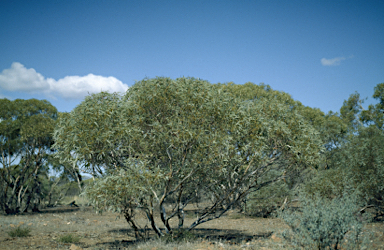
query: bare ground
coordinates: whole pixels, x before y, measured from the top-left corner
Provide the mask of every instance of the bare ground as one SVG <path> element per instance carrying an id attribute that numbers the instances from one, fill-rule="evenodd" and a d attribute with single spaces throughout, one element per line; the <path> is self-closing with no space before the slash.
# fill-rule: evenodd
<path id="1" fill-rule="evenodd" d="M 262 249 L 287 249 L 288 244 L 278 235 L 288 227 L 280 219 L 272 218 L 251 218 L 232 211 L 220 218 L 198 226 L 192 233 L 198 238 L 190 242 L 172 243 L 165 243 L 158 240 L 146 242 L 136 242 L 133 232 L 129 227 L 123 216 L 119 217 L 117 213 L 109 213 L 97 214 L 89 207 L 74 208 L 65 206 L 56 208 L 46 209 L 39 213 L 11 216 L 0 216 L 0 249 L 69 249 L 73 250 L 80 249 L 149 249 L 153 250 L 168 249 Z M 384 222 L 369 223 L 365 228 L 365 233 L 370 233 L 371 249 L 384 249 Z M 30 236 L 26 237 L 10 237 L 7 233 L 18 227 L 31 229 Z M 70 234 L 80 239 L 77 243 L 62 243 L 59 239 Z M 186 221 L 186 225 L 193 221 L 193 213 L 189 212 Z M 145 223 L 144 217 L 141 223 Z"/>

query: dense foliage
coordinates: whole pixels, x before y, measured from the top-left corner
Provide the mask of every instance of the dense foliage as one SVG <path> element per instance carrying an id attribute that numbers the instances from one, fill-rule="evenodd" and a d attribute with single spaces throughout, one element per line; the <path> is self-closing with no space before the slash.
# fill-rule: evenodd
<path id="1" fill-rule="evenodd" d="M 195 221 L 186 228 L 189 230 L 200 224 L 219 217 L 235 205 L 244 200 L 249 193 L 291 177 L 308 168 L 320 164 L 322 143 L 316 130 L 288 104 L 278 98 L 262 97 L 252 100 L 244 100 L 228 93 L 228 89 L 223 86 L 212 85 L 205 81 L 189 78 L 181 78 L 174 80 L 167 78 L 155 78 L 138 82 L 122 97 L 115 94 L 102 93 L 90 96 L 70 113 L 68 117 L 60 122 L 55 132 L 55 146 L 61 159 L 83 162 L 88 170 L 103 175 L 86 192 L 98 208 L 108 208 L 123 211 L 128 222 L 140 236 L 140 231 L 134 217 L 137 210 L 142 211 L 146 214 L 153 229 L 158 235 L 172 234 L 173 230 L 169 222 L 172 217 L 178 217 L 178 229 L 184 226 L 184 208 L 189 204 L 203 198 L 209 198 L 209 202 L 201 208 Z M 163 226 L 167 230 L 161 231 L 155 220 L 154 209 L 158 209 Z M 171 205 L 171 210 L 167 211 L 165 204 Z"/>
<path id="2" fill-rule="evenodd" d="M 301 205 L 301 209 L 297 210 L 291 209 L 279 213 L 280 216 L 286 223 L 291 228 L 283 233 L 284 238 L 293 243 L 294 246 L 306 249 L 339 249 L 340 245 L 349 249 L 356 249 L 361 241 L 361 234 L 363 226 L 363 222 L 355 215 L 359 210 L 359 203 L 355 194 L 347 195 L 329 200 L 317 194 L 310 198 L 305 194 L 301 194 L 300 199 Z"/>

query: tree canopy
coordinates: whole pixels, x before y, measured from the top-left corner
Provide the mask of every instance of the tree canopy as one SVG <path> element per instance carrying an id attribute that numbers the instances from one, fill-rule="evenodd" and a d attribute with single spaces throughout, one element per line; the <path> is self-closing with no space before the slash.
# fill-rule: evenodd
<path id="1" fill-rule="evenodd" d="M 122 97 L 116 94 L 102 93 L 89 96 L 57 125 L 54 136 L 57 155 L 62 161 L 82 162 L 85 169 L 101 177 L 96 179 L 94 186 L 87 188 L 86 193 L 98 208 L 109 208 L 123 212 L 128 223 L 135 229 L 139 237 L 141 232 L 134 216 L 137 210 L 145 213 L 154 231 L 160 236 L 173 233 L 174 227 L 169 222 L 172 217 L 178 217 L 178 228 L 184 228 L 184 210 L 187 205 L 202 198 L 209 201 L 201 208 L 195 221 L 185 228 L 189 230 L 200 224 L 219 217 L 244 198 L 251 192 L 273 184 L 297 174 L 297 171 L 319 166 L 322 157 L 323 143 L 318 132 L 297 110 L 288 95 L 281 95 L 276 92 L 272 95 L 262 95 L 255 93 L 255 98 L 245 98 L 231 94 L 227 85 L 213 85 L 205 81 L 193 78 L 184 78 L 172 79 L 160 77 L 152 79 L 145 79 L 136 83 Z M 155 219 L 155 208 L 159 211 L 161 222 L 166 230 L 160 230 Z M 267 86 L 256 87 L 263 93 L 271 92 Z M 172 209 L 166 209 L 165 204 L 170 204 Z M 277 174 L 267 175 L 272 171 Z"/>

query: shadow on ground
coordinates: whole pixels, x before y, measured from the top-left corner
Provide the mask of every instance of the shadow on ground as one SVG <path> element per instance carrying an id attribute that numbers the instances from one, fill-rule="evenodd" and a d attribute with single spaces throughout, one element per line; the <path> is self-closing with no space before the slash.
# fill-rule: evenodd
<path id="1" fill-rule="evenodd" d="M 239 244 L 242 243 L 247 242 L 261 238 L 266 238 L 270 237 L 273 233 L 274 232 L 269 232 L 252 235 L 246 234 L 243 232 L 239 230 L 224 230 L 205 228 L 201 228 L 197 229 L 195 229 L 192 233 L 197 237 L 203 239 L 205 239 L 211 241 L 227 241 L 233 243 Z"/>
<path id="2" fill-rule="evenodd" d="M 250 234 L 246 234 L 240 230 L 236 230 L 228 229 L 224 230 L 207 228 L 199 228 L 195 229 L 191 232 L 195 239 L 205 240 L 212 242 L 216 241 L 219 242 L 223 242 L 231 244 L 244 244 L 245 242 L 249 242 L 253 240 L 270 238 L 273 232 L 269 232 L 251 235 Z M 105 247 L 128 247 L 138 243 L 139 241 L 134 240 L 130 241 L 122 240 L 124 241 L 117 241 L 100 243 L 99 245 Z M 134 231 L 131 229 L 120 229 L 118 230 L 111 230 L 108 232 L 112 233 L 125 234 L 131 237 L 134 237 Z M 151 238 L 156 238 L 151 229 L 146 229 Z"/>
<path id="3" fill-rule="evenodd" d="M 58 214 L 65 213 L 69 213 L 76 212 L 80 211 L 85 210 L 84 208 L 68 206 L 57 206 L 59 207 L 46 208 L 38 210 L 40 211 L 32 212 L 28 212 L 20 213 L 16 214 L 17 216 L 29 216 L 39 214 L 55 214 L 60 213 Z M 16 215 L 14 214 L 10 214 L 8 215 L 4 214 L 3 216 L 14 216 Z"/>
<path id="4" fill-rule="evenodd" d="M 79 207 L 65 206 L 61 206 L 59 207 L 49 208 L 43 209 L 39 212 L 36 213 L 43 213 L 41 214 L 50 213 L 48 214 L 54 213 L 52 214 L 59 213 L 68 213 L 80 211 L 82 209 Z"/>

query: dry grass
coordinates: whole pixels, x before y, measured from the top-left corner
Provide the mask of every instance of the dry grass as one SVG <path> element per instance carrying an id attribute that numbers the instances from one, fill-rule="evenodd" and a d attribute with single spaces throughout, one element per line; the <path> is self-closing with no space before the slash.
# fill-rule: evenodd
<path id="1" fill-rule="evenodd" d="M 76 208 L 66 206 L 45 210 L 40 213 L 14 216 L 0 216 L 0 249 L 70 249 L 72 243 L 65 243 L 61 240 L 69 235 L 78 241 L 76 245 L 84 249 L 148 249 L 152 250 L 169 249 L 184 249 L 188 250 L 197 249 L 221 250 L 226 249 L 288 249 L 288 244 L 278 235 L 288 227 L 280 220 L 275 218 L 250 218 L 241 214 L 231 211 L 221 218 L 198 226 L 193 232 L 197 239 L 190 242 L 166 243 L 157 239 L 146 242 L 136 242 L 133 236 L 133 232 L 129 227 L 123 217 L 119 218 L 118 214 L 110 213 L 96 214 L 91 208 L 85 207 Z M 372 233 L 373 249 L 384 249 L 384 223 L 373 223 L 366 226 L 366 231 Z M 31 228 L 30 237 L 12 237 L 7 234 L 19 226 Z M 191 208 L 186 219 L 186 225 L 193 221 L 193 208 Z M 143 217 L 140 222 L 146 223 Z"/>

